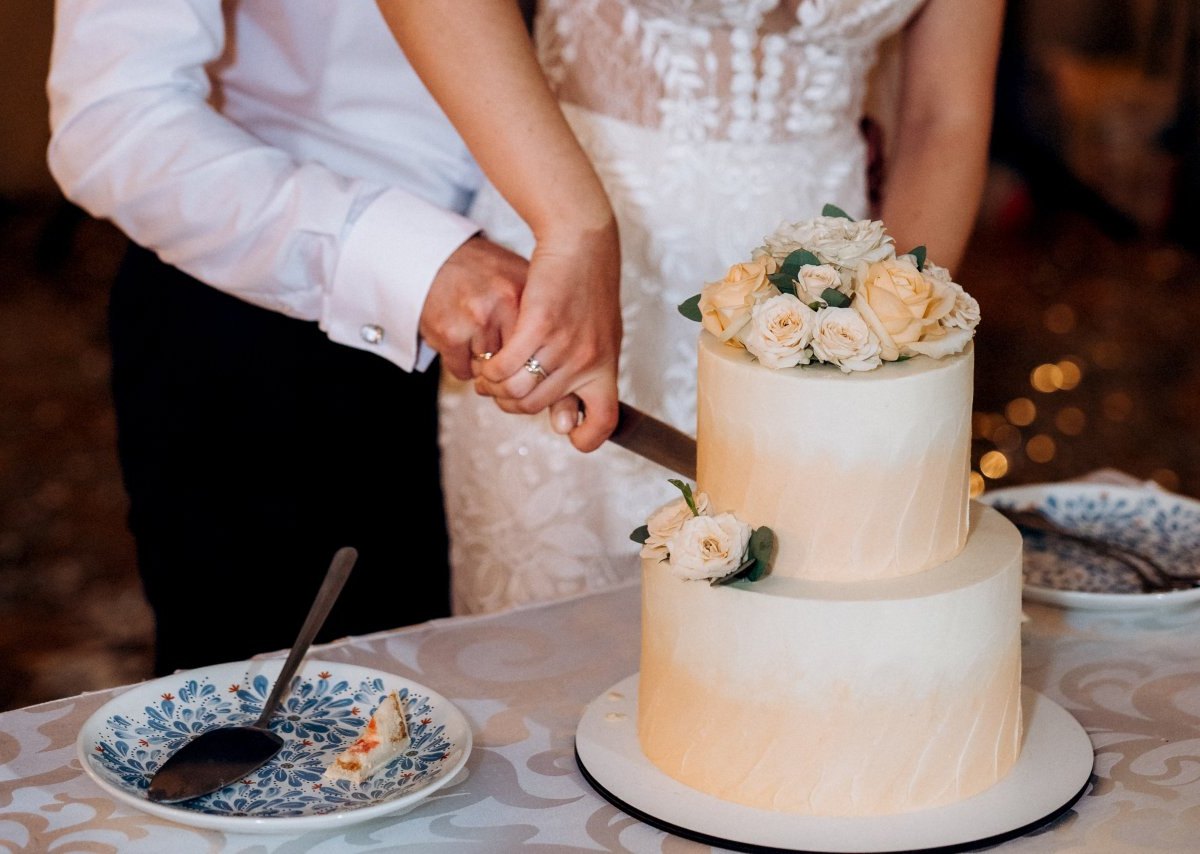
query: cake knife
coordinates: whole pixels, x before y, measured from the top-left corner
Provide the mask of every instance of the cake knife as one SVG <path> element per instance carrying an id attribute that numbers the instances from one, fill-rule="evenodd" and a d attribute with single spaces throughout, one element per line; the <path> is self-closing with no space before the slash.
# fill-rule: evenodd
<path id="1" fill-rule="evenodd" d="M 619 402 L 618 425 L 608 439 L 612 442 L 688 478 L 694 482 L 696 477 L 696 440 L 672 426 L 623 402 Z"/>

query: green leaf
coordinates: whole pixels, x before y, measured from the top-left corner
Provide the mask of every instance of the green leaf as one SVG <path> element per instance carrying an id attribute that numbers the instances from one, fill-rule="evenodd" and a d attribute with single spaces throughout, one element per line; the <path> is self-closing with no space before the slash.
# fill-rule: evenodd
<path id="1" fill-rule="evenodd" d="M 914 256 L 916 266 L 919 271 L 922 271 L 926 262 L 927 250 L 923 244 L 913 249 L 908 254 Z"/>
<path id="2" fill-rule="evenodd" d="M 822 215 L 829 217 L 839 217 L 853 220 L 845 211 L 834 205 L 830 204 L 826 204 L 822 210 Z"/>
<path id="3" fill-rule="evenodd" d="M 768 280 L 782 293 L 796 295 L 797 291 L 795 281 L 795 277 L 780 271 L 768 276 Z"/>
<path id="4" fill-rule="evenodd" d="M 678 306 L 678 311 L 685 317 L 691 320 L 699 322 L 703 319 L 698 305 L 701 294 L 696 294 L 686 300 Z"/>
<path id="5" fill-rule="evenodd" d="M 691 487 L 686 483 L 677 479 L 670 479 L 669 482 L 676 486 L 682 493 L 687 504 L 694 516 L 700 516 L 699 512 L 695 503 Z"/>
<path id="6" fill-rule="evenodd" d="M 745 573 L 753 569 L 755 562 L 755 558 L 749 558 L 728 574 L 710 579 L 710 586 L 719 586 L 729 584 L 738 579 Z"/>
<path id="7" fill-rule="evenodd" d="M 774 546 L 774 534 L 772 529 L 764 526 L 754 530 L 751 535 L 748 546 L 748 554 L 766 565 L 770 563 Z"/>
<path id="8" fill-rule="evenodd" d="M 805 249 L 798 249 L 792 251 L 784 260 L 780 268 L 780 272 L 786 272 L 792 275 L 798 274 L 803 266 L 820 266 L 822 263 L 818 257 L 810 251 Z"/>
<path id="9" fill-rule="evenodd" d="M 642 525 L 633 531 L 630 535 L 631 540 L 640 544 L 644 544 L 649 537 L 648 525 Z"/>
<path id="10" fill-rule="evenodd" d="M 821 297 L 830 307 L 843 308 L 850 306 L 851 299 L 837 289 L 831 288 L 827 288 L 822 291 Z"/>

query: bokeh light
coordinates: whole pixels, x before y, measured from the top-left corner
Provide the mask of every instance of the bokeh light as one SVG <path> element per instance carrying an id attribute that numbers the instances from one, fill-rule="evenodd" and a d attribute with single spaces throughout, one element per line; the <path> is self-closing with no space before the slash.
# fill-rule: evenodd
<path id="1" fill-rule="evenodd" d="M 1087 416 L 1081 408 L 1073 406 L 1061 408 L 1055 415 L 1054 420 L 1055 427 L 1063 434 L 1069 436 L 1076 436 L 1082 434 L 1087 425 Z"/>
<path id="2" fill-rule="evenodd" d="M 1030 374 L 1030 384 L 1036 391 L 1047 393 L 1055 391 L 1061 388 L 1062 378 L 1062 371 L 1057 364 L 1046 363 L 1037 366 Z"/>
<path id="3" fill-rule="evenodd" d="M 1005 415 L 1012 424 L 1019 426 L 1027 426 L 1035 420 L 1037 413 L 1037 407 L 1030 398 L 1020 397 L 1009 402 L 1005 409 Z"/>
<path id="4" fill-rule="evenodd" d="M 1036 463 L 1047 463 L 1054 458 L 1056 451 L 1056 446 L 1053 438 L 1045 434 L 1039 434 L 1032 437 L 1026 444 L 1025 450 L 1029 459 Z"/>
<path id="5" fill-rule="evenodd" d="M 1007 457 L 1001 451 L 989 451 L 980 458 L 979 469 L 983 476 L 993 480 L 1001 478 L 1007 474 L 1009 466 Z"/>
<path id="6" fill-rule="evenodd" d="M 1043 313 L 1043 325 L 1048 331 L 1058 334 L 1065 334 L 1073 330 L 1076 324 L 1075 310 L 1069 305 L 1062 303 L 1056 303 L 1049 306 Z"/>

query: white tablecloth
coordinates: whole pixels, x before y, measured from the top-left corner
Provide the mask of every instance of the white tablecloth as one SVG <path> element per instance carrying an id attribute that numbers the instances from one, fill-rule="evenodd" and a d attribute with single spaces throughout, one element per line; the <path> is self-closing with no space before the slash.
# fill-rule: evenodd
<path id="1" fill-rule="evenodd" d="M 491 616 L 450 619 L 315 648 L 312 657 L 358 664 L 406 676 L 445 695 L 465 713 L 476 737 L 466 780 L 425 800 L 412 812 L 343 829 L 292 836 L 224 834 L 175 824 L 117 804 L 83 774 L 73 752 L 77 731 L 89 715 L 122 689 L 83 695 L 0 714 L 0 851 L 185 852 L 437 852 L 578 851 L 691 852 L 712 849 L 648 827 L 606 803 L 583 779 L 572 756 L 576 726 L 584 706 L 638 667 L 639 589 L 627 586 Z M 1095 779 L 1088 793 L 1054 825 L 1000 846 L 1004 852 L 1200 852 L 1200 606 L 1147 612 L 1083 612 L 1027 603 L 1030 619 L 1024 626 L 1024 682 L 1075 714 L 1096 747 Z"/>

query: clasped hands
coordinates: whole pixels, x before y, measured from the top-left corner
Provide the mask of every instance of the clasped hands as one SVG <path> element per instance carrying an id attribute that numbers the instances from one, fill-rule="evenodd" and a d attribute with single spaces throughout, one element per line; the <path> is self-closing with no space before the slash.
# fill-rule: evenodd
<path id="1" fill-rule="evenodd" d="M 614 224 L 609 231 L 539 241 L 529 261 L 479 235 L 468 240 L 446 261 L 431 286 L 420 320 L 420 336 L 440 354 L 443 366 L 461 380 L 473 379 L 476 392 L 491 397 L 504 412 L 532 414 L 548 410 L 554 431 L 567 435 L 579 451 L 592 451 L 601 445 L 617 426 L 617 367 L 621 336 L 619 292 L 619 252 Z"/>

